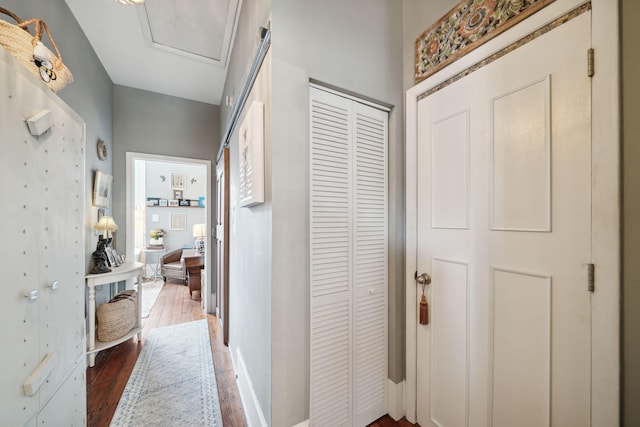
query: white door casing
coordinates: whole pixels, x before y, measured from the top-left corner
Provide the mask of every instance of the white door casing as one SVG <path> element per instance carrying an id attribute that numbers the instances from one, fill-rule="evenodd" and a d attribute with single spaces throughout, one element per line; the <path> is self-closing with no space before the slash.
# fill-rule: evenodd
<path id="1" fill-rule="evenodd" d="M 222 157 L 216 166 L 216 195 L 217 199 L 216 208 L 216 231 L 215 235 L 216 245 L 216 293 L 217 307 L 216 311 L 223 333 L 223 343 L 228 346 L 229 334 L 229 315 L 228 311 L 229 307 L 229 241 L 229 148 L 223 148 Z"/>
<path id="2" fill-rule="evenodd" d="M 563 206 L 562 191 L 570 200 L 568 208 L 581 197 L 571 189 L 589 187 L 591 163 L 587 157 L 587 174 L 561 174 L 560 164 L 574 161 L 573 148 L 558 146 L 575 123 L 555 122 L 561 111 L 554 98 L 575 83 L 571 78 L 564 83 L 555 72 L 535 74 L 533 68 L 517 61 L 496 79 L 461 90 L 470 99 L 486 98 L 486 110 L 515 121 L 528 101 L 539 99 L 538 106 L 544 104 L 544 92 L 551 93 L 552 135 L 549 147 L 539 146 L 537 158 L 527 154 L 527 162 L 517 161 L 518 152 L 508 148 L 517 126 L 490 134 L 493 116 L 477 122 L 475 109 L 463 105 L 443 111 L 436 106 L 429 114 L 427 104 L 440 95 L 440 107 L 456 95 L 446 94 L 448 87 L 418 102 L 419 95 L 553 19 L 573 5 L 566 1 L 560 1 L 520 25 L 519 33 L 508 32 L 407 92 L 407 419 L 425 426 L 425 413 L 442 425 L 505 425 L 511 416 L 519 416 L 531 425 L 581 425 L 592 410 L 592 425 L 617 417 L 617 338 L 611 338 L 604 326 L 617 327 L 617 179 L 616 142 L 602 135 L 615 135 L 617 109 L 594 108 L 593 115 L 602 119 L 593 125 L 593 175 L 593 210 L 588 196 L 586 214 L 571 216 Z M 572 235 L 568 240 L 582 239 L 581 248 L 592 233 L 594 250 L 581 262 L 582 255 L 547 242 L 557 252 L 571 252 L 572 262 L 580 265 L 575 280 L 558 272 L 566 262 L 557 262 L 551 254 L 538 255 L 534 247 L 555 234 L 567 233 L 563 224 L 575 229 L 576 217 L 594 219 L 585 232 Z M 434 277 L 428 296 L 432 311 L 431 326 L 416 325 L 418 295 L 413 278 L 414 271 L 429 271 Z M 601 1 L 593 4 L 595 18 L 589 12 L 578 18 L 588 30 L 591 23 L 598 29 L 614 23 L 615 7 Z M 447 387 L 447 393 L 428 394 L 432 389 L 416 378 L 416 363 L 438 346 L 429 364 L 435 383 Z M 513 191 L 526 184 L 517 177 L 548 169 L 554 182 L 549 190 L 544 184 L 528 190 L 523 198 Z M 472 159 L 478 149 L 476 139 L 491 137 L 498 143 L 492 153 L 485 147 L 484 160 L 495 159 L 495 164 L 478 175 Z M 517 396 L 518 388 L 509 388 L 512 375 L 524 377 L 532 401 L 549 402 L 540 413 L 526 414 L 533 406 Z M 565 342 L 569 329 L 556 322 L 559 314 L 565 315 L 567 304 L 572 306 L 585 329 Z M 427 251 L 420 242 L 425 221 L 432 225 L 435 240 L 448 236 L 444 244 L 434 246 L 441 256 L 420 253 Z M 556 58 L 559 43 L 551 35 L 539 38 L 548 49 L 538 56 L 538 63 L 549 62 L 553 66 L 565 57 Z M 591 39 L 587 36 L 568 35 L 568 39 L 585 42 L 585 47 L 573 47 L 567 56 L 580 57 L 579 76 L 586 76 L 586 50 Z M 612 95 L 605 92 L 616 85 L 596 75 L 592 80 L 594 101 Z M 586 262 L 595 262 L 598 280 L 594 295 L 586 293 Z M 593 47 L 615 43 L 610 32 L 595 31 Z M 573 361 L 586 379 L 566 378 L 559 366 L 571 366 Z M 581 418 L 560 409 L 563 402 L 575 408 L 586 401 L 587 408 Z M 422 183 L 434 191 L 434 211 L 428 197 L 420 199 Z M 584 292 L 572 294 L 563 285 L 579 279 Z M 585 356 L 578 352 L 578 361 L 571 359 L 571 346 L 586 346 Z M 443 144 L 442 136 L 458 132 L 457 144 Z M 433 115 L 434 126 L 425 131 L 423 114 Z M 487 251 L 473 250 L 480 238 L 487 239 Z M 424 137 L 435 140 L 434 146 L 420 152 Z M 526 250 L 499 251 L 499 247 L 516 244 Z M 414 339 L 421 328 L 429 330 L 428 338 Z M 432 155 L 438 156 L 434 173 L 428 169 Z M 416 401 L 416 393 L 427 397 L 427 407 Z M 576 102 L 576 93 L 569 91 L 564 102 Z M 508 407 L 500 404 L 506 397 L 518 403 Z M 589 94 L 579 104 L 581 108 L 591 105 Z M 522 370 L 517 362 L 537 363 Z M 497 180 L 496 192 L 491 196 L 492 177 Z M 515 58 L 527 45 L 506 56 Z M 605 73 L 604 59 L 595 63 Z M 527 330 L 526 339 L 518 339 L 523 328 Z M 532 375 L 547 370 L 554 376 Z M 481 75 L 491 64 L 471 74 Z M 551 267 L 542 267 L 545 256 Z M 579 389 L 576 396 L 571 391 L 571 385 Z M 544 182 L 544 174 L 532 181 Z M 515 235 L 525 241 L 518 245 Z M 448 303 L 452 310 L 441 309 Z M 591 335 L 590 316 L 594 321 Z M 552 156 L 545 158 L 547 148 Z M 489 206 L 500 206 L 491 212 Z"/>

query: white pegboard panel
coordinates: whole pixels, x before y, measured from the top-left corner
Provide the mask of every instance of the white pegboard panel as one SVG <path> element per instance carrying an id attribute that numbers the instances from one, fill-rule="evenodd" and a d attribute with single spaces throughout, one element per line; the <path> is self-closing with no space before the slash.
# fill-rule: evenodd
<path id="1" fill-rule="evenodd" d="M 73 370 L 78 370 L 77 360 L 84 360 L 84 206 L 84 157 L 82 151 L 84 136 L 84 124 L 81 118 L 52 92 L 27 72 L 4 50 L 0 48 L 0 121 L 2 152 L 0 159 L 0 176 L 5 194 L 0 232 L 5 243 L 0 246 L 3 297 L 0 301 L 0 341 L 4 344 L 0 356 L 0 378 L 4 379 L 0 392 L 0 419 L 8 425 L 24 425 L 40 411 L 43 403 L 56 397 L 61 385 Z M 26 398 L 22 392 L 21 385 L 48 352 L 56 352 L 59 357 L 57 365 L 46 382 L 34 397 Z M 32 136 L 24 120 L 44 109 L 52 110 L 52 127 L 40 136 Z M 24 294 L 36 290 L 39 298 L 33 300 L 25 299 Z M 57 288 L 48 287 L 57 280 Z M 78 405 L 81 400 L 68 403 Z"/>

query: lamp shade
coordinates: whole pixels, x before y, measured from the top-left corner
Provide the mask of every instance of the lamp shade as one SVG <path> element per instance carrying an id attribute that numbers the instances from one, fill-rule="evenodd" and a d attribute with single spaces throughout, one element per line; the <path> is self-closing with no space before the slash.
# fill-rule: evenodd
<path id="1" fill-rule="evenodd" d="M 206 233 L 205 224 L 194 224 L 193 227 L 193 237 L 202 237 L 206 236 Z"/>
<path id="2" fill-rule="evenodd" d="M 95 230 L 100 231 L 105 231 L 106 236 L 107 238 L 111 237 L 112 232 L 117 230 L 119 228 L 115 222 L 112 217 L 106 215 L 101 217 L 97 224 L 94 226 Z"/>

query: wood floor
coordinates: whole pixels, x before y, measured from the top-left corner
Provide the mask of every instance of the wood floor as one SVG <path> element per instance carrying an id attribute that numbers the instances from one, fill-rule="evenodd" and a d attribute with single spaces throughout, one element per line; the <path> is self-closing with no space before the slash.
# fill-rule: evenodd
<path id="1" fill-rule="evenodd" d="M 207 315 L 202 312 L 200 301 L 190 299 L 187 287 L 181 284 L 168 282 L 163 287 L 147 319 L 145 319 L 142 337 L 143 344 L 152 329 L 206 318 L 208 320 L 214 367 L 217 381 L 223 425 L 227 427 L 243 427 L 247 425 L 235 378 L 228 348 L 222 344 L 222 338 L 217 319 L 211 315 Z M 87 427 L 107 427 L 110 423 L 118 403 L 142 347 L 132 339 L 119 345 L 97 353 L 95 367 L 87 367 Z M 385 415 L 368 427 L 412 427 L 415 426 L 404 419 L 397 422 Z"/>

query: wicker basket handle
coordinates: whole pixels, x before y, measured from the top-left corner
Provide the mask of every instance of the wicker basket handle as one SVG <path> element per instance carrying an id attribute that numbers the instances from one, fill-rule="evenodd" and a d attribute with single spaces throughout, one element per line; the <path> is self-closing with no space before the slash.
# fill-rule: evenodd
<path id="1" fill-rule="evenodd" d="M 9 16 L 15 20 L 18 24 L 20 24 L 24 21 L 12 12 L 2 7 L 0 7 L 0 13 L 2 13 Z M 29 29 L 27 28 L 22 28 L 26 31 L 29 32 Z"/>
<path id="2" fill-rule="evenodd" d="M 19 27 L 23 28 L 28 31 L 28 25 L 33 24 L 35 25 L 35 35 L 32 40 L 32 44 L 35 48 L 37 42 L 41 41 L 43 36 L 43 32 L 47 32 L 46 33 L 55 51 L 53 63 L 56 69 L 60 69 L 62 66 L 62 56 L 52 36 L 51 35 L 47 25 L 43 20 L 35 18 L 27 21 L 23 21 L 18 24 Z"/>

